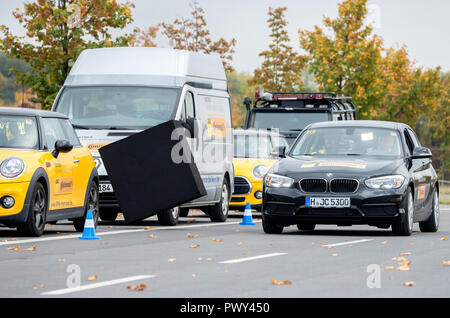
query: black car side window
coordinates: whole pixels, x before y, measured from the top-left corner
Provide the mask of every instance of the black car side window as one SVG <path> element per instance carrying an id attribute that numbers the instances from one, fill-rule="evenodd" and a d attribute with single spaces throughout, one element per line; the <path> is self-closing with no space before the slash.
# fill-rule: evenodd
<path id="1" fill-rule="evenodd" d="M 414 145 L 412 140 L 409 134 L 405 128 L 404 133 L 405 140 L 409 151 L 409 154 L 411 154 L 413 153 Z"/>
<path id="2" fill-rule="evenodd" d="M 408 132 L 415 147 L 420 147 L 421 145 L 416 134 L 415 133 L 415 132 L 408 128 L 407 131 Z"/>

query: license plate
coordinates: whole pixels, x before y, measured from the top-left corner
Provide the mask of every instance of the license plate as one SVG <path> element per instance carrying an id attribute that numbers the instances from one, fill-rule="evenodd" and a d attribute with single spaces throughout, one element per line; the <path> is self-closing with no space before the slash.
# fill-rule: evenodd
<path id="1" fill-rule="evenodd" d="M 112 192 L 113 192 L 113 188 L 111 184 L 109 183 L 101 183 L 99 186 L 99 193 Z"/>
<path id="2" fill-rule="evenodd" d="M 306 203 L 305 201 L 307 207 L 328 208 L 345 208 L 350 207 L 350 198 L 346 197 L 306 197 Z"/>

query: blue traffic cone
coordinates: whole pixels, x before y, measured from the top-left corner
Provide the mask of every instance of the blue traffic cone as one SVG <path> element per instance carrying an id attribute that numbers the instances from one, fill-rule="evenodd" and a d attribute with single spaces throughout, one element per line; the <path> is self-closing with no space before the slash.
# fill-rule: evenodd
<path id="1" fill-rule="evenodd" d="M 95 227 L 92 212 L 93 211 L 89 210 L 87 212 L 83 233 L 81 237 L 78 238 L 81 240 L 99 240 L 100 238 L 96 236 L 95 231 Z"/>
<path id="2" fill-rule="evenodd" d="M 244 212 L 243 221 L 239 224 L 242 225 L 254 225 L 257 224 L 253 222 L 252 216 L 252 212 L 250 203 L 246 203 L 246 206 Z"/>

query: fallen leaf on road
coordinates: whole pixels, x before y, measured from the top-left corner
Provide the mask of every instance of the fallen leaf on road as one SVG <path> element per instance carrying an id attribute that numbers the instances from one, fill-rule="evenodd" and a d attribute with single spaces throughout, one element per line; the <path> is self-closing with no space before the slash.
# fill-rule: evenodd
<path id="1" fill-rule="evenodd" d="M 411 252 L 402 252 L 404 253 L 400 253 L 400 255 L 404 256 L 408 256 L 411 255 Z"/>
<path id="2" fill-rule="evenodd" d="M 239 243 L 236 244 L 240 246 L 244 245 L 244 243 L 243 242 L 239 242 Z"/>
<path id="3" fill-rule="evenodd" d="M 212 258 L 208 257 L 207 259 L 206 257 L 206 261 L 212 261 Z"/>
<path id="4" fill-rule="evenodd" d="M 16 241 L 20 239 L 17 238 L 11 238 L 10 241 Z"/>
<path id="5" fill-rule="evenodd" d="M 277 285 L 291 285 L 292 283 L 292 282 L 288 280 L 282 281 L 278 281 L 275 279 L 273 279 L 272 282 L 272 284 Z"/>
<path id="6" fill-rule="evenodd" d="M 402 257 L 395 257 L 391 259 L 394 261 L 405 261 L 409 260 L 405 257 L 401 256 Z"/>
<path id="7" fill-rule="evenodd" d="M 439 239 L 442 241 L 447 240 L 448 240 L 448 237 L 443 237 Z"/>
<path id="8" fill-rule="evenodd" d="M 407 281 L 409 282 L 406 282 L 402 285 L 409 287 L 411 287 L 415 285 L 416 284 L 412 281 Z"/>
<path id="9" fill-rule="evenodd" d="M 56 260 L 59 262 L 64 262 L 67 260 L 63 258 L 61 259 Z"/>
<path id="10" fill-rule="evenodd" d="M 219 239 L 213 238 L 212 241 L 217 242 L 222 242 L 225 240 L 223 239 Z"/>
<path id="11" fill-rule="evenodd" d="M 394 270 L 394 266 L 387 266 L 386 265 L 385 270 Z"/>
<path id="12" fill-rule="evenodd" d="M 147 226 L 143 229 L 146 230 L 153 230 L 151 227 Z"/>
<path id="13" fill-rule="evenodd" d="M 338 253 L 333 253 L 332 256 L 338 256 Z"/>
<path id="14" fill-rule="evenodd" d="M 408 245 L 414 245 L 414 243 L 408 243 Z"/>
<path id="15" fill-rule="evenodd" d="M 411 261 L 408 261 L 399 263 L 398 264 L 397 270 L 404 271 L 408 271 L 410 270 L 410 266 L 409 266 L 411 263 Z"/>
<path id="16" fill-rule="evenodd" d="M 125 287 L 129 290 L 142 291 L 146 289 L 148 287 L 144 284 L 139 284 L 141 285 L 131 286 L 127 286 Z"/>
<path id="17" fill-rule="evenodd" d="M 197 238 L 201 236 L 198 234 L 192 235 L 194 234 L 188 233 L 187 236 L 189 238 Z"/>
<path id="18" fill-rule="evenodd" d="M 441 260 L 443 261 L 441 261 L 443 267 L 444 266 L 450 266 L 450 260 L 448 261 Z"/>
<path id="19" fill-rule="evenodd" d="M 197 248 L 201 245 L 197 244 L 194 244 L 196 245 L 191 245 L 188 247 L 193 248 Z"/>
<path id="20" fill-rule="evenodd" d="M 350 248 L 351 248 L 355 247 L 352 245 L 347 246 Z"/>
<path id="21" fill-rule="evenodd" d="M 93 276 L 89 276 L 86 280 L 88 281 L 92 281 L 97 280 L 98 276 L 96 275 L 91 275 Z"/>
<path id="22" fill-rule="evenodd" d="M 330 249 L 334 247 L 335 246 L 327 246 L 325 247 Z"/>
<path id="23" fill-rule="evenodd" d="M 32 246 L 32 247 L 24 249 L 27 251 L 36 251 L 36 246 Z"/>
<path id="24" fill-rule="evenodd" d="M 169 257 L 168 262 L 173 262 L 177 259 L 175 258 L 170 258 Z"/>
<path id="25" fill-rule="evenodd" d="M 273 245 L 272 241 L 271 243 L 269 243 L 270 246 L 274 246 Z"/>
<path id="26" fill-rule="evenodd" d="M 151 234 L 146 237 L 152 238 L 156 238 L 157 236 L 153 234 Z"/>
<path id="27" fill-rule="evenodd" d="M 8 247 L 7 250 L 15 250 L 18 251 L 23 249 L 19 246 L 11 246 L 13 247 Z"/>
<path id="28" fill-rule="evenodd" d="M 388 242 L 389 241 L 385 241 L 381 242 L 382 245 L 386 245 Z"/>

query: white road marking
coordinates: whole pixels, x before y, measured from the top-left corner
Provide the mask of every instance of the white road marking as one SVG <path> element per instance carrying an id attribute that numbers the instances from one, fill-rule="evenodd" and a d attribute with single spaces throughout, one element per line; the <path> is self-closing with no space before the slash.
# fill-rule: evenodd
<path id="1" fill-rule="evenodd" d="M 168 230 L 187 229 L 192 228 L 207 227 L 229 225 L 235 225 L 240 223 L 240 221 L 235 222 L 213 223 L 179 226 L 154 228 L 150 230 L 144 228 L 138 229 L 133 229 L 113 231 L 99 232 L 96 233 L 97 236 L 102 236 L 120 234 L 135 233 L 139 232 L 152 231 Z M 9 245 L 15 245 L 29 243 L 35 243 L 49 241 L 78 238 L 82 234 L 71 234 L 69 235 L 65 235 L 48 237 L 44 237 L 32 239 L 28 239 L 18 240 L 12 241 L 0 242 L 0 246 Z M 257 223 L 262 221 L 260 220 L 254 220 Z"/>
<path id="2" fill-rule="evenodd" d="M 133 281 L 146 279 L 156 277 L 155 275 L 137 275 L 139 276 L 135 276 L 118 279 L 102 282 L 85 285 L 81 286 L 62 289 L 46 292 L 40 294 L 42 295 L 60 295 L 72 293 L 91 289 L 103 287 Z"/>
<path id="3" fill-rule="evenodd" d="M 375 240 L 373 239 L 363 239 L 361 240 L 350 241 L 344 242 L 331 244 L 323 245 L 323 247 L 333 247 L 347 245 L 366 242 L 371 241 Z"/>
<path id="4" fill-rule="evenodd" d="M 282 255 L 286 255 L 288 253 L 270 253 L 272 254 L 267 254 L 250 257 L 243 258 L 230 260 L 224 261 L 219 262 L 219 263 L 224 264 L 241 263 L 239 262 L 251 261 L 253 260 L 265 258 L 278 256 Z"/>

